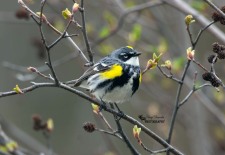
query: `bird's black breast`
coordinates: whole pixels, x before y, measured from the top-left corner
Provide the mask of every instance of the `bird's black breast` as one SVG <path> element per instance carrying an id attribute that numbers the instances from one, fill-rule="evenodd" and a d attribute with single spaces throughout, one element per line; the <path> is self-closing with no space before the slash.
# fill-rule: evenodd
<path id="1" fill-rule="evenodd" d="M 131 85 L 132 92 L 132 96 L 135 93 L 139 86 L 139 80 L 140 68 L 138 67 L 133 66 L 129 65 L 127 65 L 121 64 L 125 66 L 123 66 L 123 71 L 122 69 L 123 74 L 121 76 L 114 78 L 116 79 L 111 80 L 112 84 L 109 86 L 107 91 L 111 91 L 112 90 L 116 87 L 123 87 L 125 85 L 129 84 Z M 132 79 L 132 80 L 129 79 L 133 78 Z M 129 82 L 130 80 L 130 83 Z"/>
<path id="2" fill-rule="evenodd" d="M 139 87 L 140 81 L 141 72 L 139 67 L 135 67 L 137 68 L 134 68 L 134 72 L 138 73 L 135 75 L 137 76 L 133 76 L 133 82 L 132 91 L 132 95 L 136 92 Z"/>

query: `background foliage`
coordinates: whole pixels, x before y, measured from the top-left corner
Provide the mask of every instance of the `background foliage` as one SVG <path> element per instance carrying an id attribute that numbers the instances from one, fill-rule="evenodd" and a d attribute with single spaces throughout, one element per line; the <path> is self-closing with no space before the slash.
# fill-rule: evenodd
<path id="1" fill-rule="evenodd" d="M 108 35 L 117 25 L 119 19 L 126 9 L 148 1 L 142 0 L 100 0 L 96 1 L 85 1 L 87 30 L 94 54 L 95 61 L 108 54 L 113 50 L 122 46 L 129 45 L 142 52 L 140 65 L 144 68 L 148 59 L 152 57 L 153 52 L 164 53 L 161 61 L 169 59 L 173 62 L 172 71 L 175 76 L 180 77 L 183 66 L 186 61 L 186 49 L 191 46 L 184 20 L 187 14 L 168 5 L 161 5 L 130 14 L 123 19 L 123 23 L 118 32 L 101 43 L 96 43 L 97 40 Z M 83 103 L 87 101 L 60 89 L 50 88 L 42 88 L 27 94 L 0 99 L 0 112 L 2 120 L 18 127 L 16 131 L 25 133 L 36 139 L 40 144 L 21 137 L 6 126 L 10 136 L 26 147 L 31 148 L 35 145 L 39 152 L 46 141 L 41 134 L 33 130 L 31 116 L 39 113 L 44 119 L 53 118 L 55 124 L 55 128 L 51 135 L 52 149 L 59 154 L 78 154 L 82 155 L 91 154 L 126 154 L 130 152 L 125 145 L 113 137 L 99 133 L 87 134 L 82 127 L 83 123 L 87 121 L 95 122 L 97 126 L 103 127 L 103 125 L 92 111 L 91 105 Z M 211 86 L 202 90 L 193 95 L 185 105 L 179 110 L 171 144 L 186 154 L 202 154 L 206 155 L 217 154 L 225 154 L 225 106 L 224 91 L 219 92 Z M 42 66 L 47 59 L 40 41 L 40 35 L 37 27 L 31 18 L 27 19 L 18 19 L 17 13 L 20 8 L 16 1 L 2 0 L 0 7 L 0 38 L 1 42 L 0 71 L 0 92 L 12 89 L 18 83 L 22 88 L 30 85 L 29 80 L 33 81 L 33 74 L 16 71 L 9 68 L 9 64 L 15 64 L 21 66 Z M 145 74 L 140 88 L 131 101 L 119 106 L 123 111 L 139 120 L 138 115 L 155 115 L 164 116 L 165 123 L 146 123 L 145 125 L 162 137 L 166 139 L 174 105 L 177 83 L 165 77 L 156 69 L 150 71 Z M 71 0 L 49 0 L 45 10 L 45 14 L 56 28 L 64 30 L 66 22 L 60 14 L 63 9 L 72 7 L 73 3 Z M 56 71 L 60 80 L 65 81 L 79 77 L 85 69 L 82 61 L 79 57 L 70 60 L 56 67 Z M 211 67 L 206 58 L 212 51 L 212 42 L 218 42 L 225 45 L 225 42 L 206 30 L 196 47 L 196 59 L 206 66 Z M 64 39 L 63 41 L 51 50 L 54 61 L 74 52 L 73 47 Z M 187 75 L 185 87 L 181 94 L 184 98 L 192 87 L 194 72 L 198 70 L 197 85 L 204 82 L 200 75 L 204 72 L 192 63 L 191 68 Z M 204 2 L 200 0 L 186 0 L 188 5 L 210 20 L 213 10 Z M 128 136 L 142 154 L 147 154 L 132 136 L 132 125 L 121 121 Z M 142 141 L 152 148 L 159 149 L 160 145 L 150 138 L 142 136 Z M 224 81 L 224 62 L 220 61 L 216 67 L 217 73 Z M 197 19 L 190 29 L 195 37 L 202 26 Z M 33 10 L 39 11 L 40 2 L 35 0 L 26 0 Z M 49 41 L 53 41 L 57 36 L 47 27 L 43 27 Z M 80 36 L 74 38 L 81 48 L 85 47 L 81 33 Z M 70 27 L 69 32 L 74 33 L 80 33 L 76 28 Z M 218 6 L 223 6 L 224 2 L 217 0 L 213 2 Z M 223 33 L 225 30 L 225 26 L 217 25 Z M 81 22 L 79 14 L 75 16 L 76 21 Z M 42 81 L 41 77 L 37 77 L 34 81 Z M 114 119 L 106 113 L 108 120 Z"/>

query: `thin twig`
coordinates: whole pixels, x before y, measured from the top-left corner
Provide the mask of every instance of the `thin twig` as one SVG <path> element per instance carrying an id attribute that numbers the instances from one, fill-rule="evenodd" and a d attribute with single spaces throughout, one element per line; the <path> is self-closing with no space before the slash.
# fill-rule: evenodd
<path id="1" fill-rule="evenodd" d="M 91 46 L 90 46 L 88 37 L 86 27 L 85 16 L 84 1 L 85 0 L 81 0 L 81 8 L 79 9 L 81 14 L 82 20 L 82 31 L 85 43 L 87 50 L 87 51 L 89 58 L 90 62 L 89 62 L 90 64 L 88 65 L 92 65 L 94 64 L 93 59 L 93 53 L 91 49 Z"/>
<path id="2" fill-rule="evenodd" d="M 43 135 L 46 140 L 47 144 L 47 148 L 49 149 L 49 153 L 47 154 L 52 155 L 53 153 L 51 140 L 51 138 L 50 134 L 45 131 L 43 131 Z"/>
<path id="3" fill-rule="evenodd" d="M 35 84 L 30 86 L 23 89 L 21 89 L 23 93 L 26 93 L 34 90 L 40 87 L 55 87 L 55 84 L 53 83 L 37 83 L 39 84 Z M 8 96 L 17 95 L 19 94 L 15 91 L 9 91 L 7 92 L 0 92 L 0 98 Z"/>
<path id="4" fill-rule="evenodd" d="M 96 128 L 95 130 L 97 130 L 97 131 L 105 133 L 116 137 L 122 140 L 124 139 L 119 135 L 118 136 L 118 132 L 116 131 L 112 132 L 101 129 Z"/>
<path id="5" fill-rule="evenodd" d="M 71 21 L 70 19 L 67 25 L 64 30 L 64 31 L 60 36 L 60 37 L 56 39 L 53 43 L 48 46 L 48 49 L 51 49 L 53 47 L 60 41 L 64 38 L 65 38 L 66 34 L 66 32 L 71 24 L 72 23 L 72 19 Z"/>
<path id="6" fill-rule="evenodd" d="M 163 75 L 167 78 L 171 79 L 176 82 L 178 83 L 182 83 L 182 81 L 172 76 L 174 75 L 171 74 L 169 75 L 164 72 L 158 64 L 157 67 Z"/>
<path id="7" fill-rule="evenodd" d="M 193 58 L 193 62 L 205 71 L 208 72 L 208 71 L 204 66 L 194 59 Z"/>
<path id="8" fill-rule="evenodd" d="M 27 11 L 33 16 L 31 17 L 34 17 L 38 19 L 42 18 L 39 16 L 30 9 L 23 1 L 24 0 L 18 0 L 18 3 Z M 77 45 L 71 37 L 66 37 L 67 39 L 75 48 L 76 49 L 78 50 L 79 54 L 81 54 L 82 58 L 87 62 L 89 62 L 89 61 L 86 57 L 82 51 Z M 45 22 L 51 29 L 59 35 L 62 35 L 62 33 L 58 30 L 46 19 Z M 67 31 L 65 36 L 69 36 L 68 35 Z M 34 21 L 37 23 L 35 19 Z"/>
<path id="9" fill-rule="evenodd" d="M 99 112 L 99 115 L 102 119 L 108 128 L 109 130 L 114 131 L 112 127 L 111 126 L 102 113 L 103 112 Z"/>
<path id="10" fill-rule="evenodd" d="M 159 150 L 153 151 L 148 148 L 142 143 L 140 144 L 143 148 L 143 149 L 150 153 L 152 154 L 150 155 L 154 155 L 160 153 L 167 152 L 169 149 L 168 148 Z"/>
<path id="11" fill-rule="evenodd" d="M 204 27 L 208 25 L 212 21 L 210 21 L 199 12 L 197 11 L 193 8 L 186 2 L 181 0 L 160 0 L 162 1 L 166 4 L 167 4 L 179 11 L 184 13 L 185 15 L 189 14 L 193 15 L 193 16 L 199 24 L 200 24 Z M 214 26 L 210 26 L 209 31 L 209 32 L 219 40 L 224 43 L 225 43 L 225 36 L 223 31 L 222 31 L 217 27 L 213 25 Z"/>
<path id="12" fill-rule="evenodd" d="M 28 73 L 27 67 L 22 66 L 5 61 L 1 64 L 5 67 L 11 70 L 23 73 L 27 73 L 25 75 L 23 74 L 17 74 L 17 79 L 21 81 L 30 81 L 35 79 L 36 77 L 37 79 L 37 75 L 35 74 Z M 71 53 L 59 59 L 52 62 L 52 66 L 55 67 L 56 67 L 65 63 L 78 57 L 78 56 L 77 52 L 75 55 L 75 53 Z M 40 73 L 49 70 L 49 67 L 45 65 L 37 67 L 36 68 Z M 48 75 L 47 77 L 49 77 Z"/>
<path id="13" fill-rule="evenodd" d="M 192 38 L 192 33 L 190 31 L 190 25 L 189 23 L 186 27 L 186 29 L 188 33 L 188 35 L 192 45 L 194 44 L 193 37 Z"/>
<path id="14" fill-rule="evenodd" d="M 171 141 L 172 135 L 175 122 L 176 117 L 179 107 L 179 105 L 178 107 L 181 91 L 183 86 L 183 82 L 185 78 L 187 71 L 191 62 L 189 59 L 186 64 L 183 72 L 181 80 L 182 82 L 181 84 L 180 82 L 177 90 L 177 94 L 176 96 L 174 108 L 171 120 L 169 131 L 167 141 L 169 144 Z"/>
<path id="15" fill-rule="evenodd" d="M 99 106 L 101 105 L 103 109 L 104 110 L 112 114 L 114 114 L 129 122 L 134 125 L 136 125 L 142 128 L 143 133 L 144 132 L 155 140 L 159 143 L 166 148 L 169 148 L 170 152 L 174 153 L 176 155 L 182 155 L 184 154 L 166 142 L 163 138 L 159 137 L 159 136 L 144 125 L 135 119 L 130 116 L 125 114 L 121 114 L 121 113 L 106 106 L 102 106 L 103 104 L 99 101 L 91 97 L 80 91 L 70 87 L 62 83 L 58 86 L 54 83 L 33 83 L 33 85 L 25 88 L 21 89 L 23 91 L 24 95 L 25 93 L 30 92 L 38 88 L 45 87 L 54 87 L 63 89 L 77 95 L 82 98 L 85 99 L 91 103 L 94 103 L 98 105 Z M 14 91 L 7 91 L 9 92 L 4 92 L 0 93 L 0 98 L 3 97 L 15 95 L 23 95 L 23 94 L 19 94 Z"/>
<path id="16" fill-rule="evenodd" d="M 54 80 L 51 76 L 47 76 L 44 74 L 40 72 L 40 71 L 33 67 L 28 67 L 27 70 L 28 70 L 35 73 L 40 76 L 50 80 L 53 80 L 54 82 Z"/>
<path id="17" fill-rule="evenodd" d="M 177 114 L 178 111 L 180 106 L 179 105 L 180 95 L 182 90 L 183 84 L 183 82 L 184 80 L 191 62 L 191 60 L 188 60 L 186 64 L 183 72 L 182 77 L 181 79 L 182 83 L 179 83 L 179 86 L 178 86 L 176 98 L 173 112 L 170 125 L 167 141 L 169 144 L 171 141 L 172 135 L 175 122 L 175 121 Z M 190 40 L 192 44 L 192 50 L 194 50 L 200 38 L 202 33 L 210 27 L 213 23 L 212 22 L 210 23 L 200 30 L 194 42 L 192 36 L 192 35 L 190 31 L 188 31 L 188 33 L 190 37 L 191 40 Z M 200 67 L 202 66 L 195 61 L 196 64 L 200 65 Z M 203 67 L 203 66 L 202 67 L 204 70 L 208 70 Z M 170 152 L 166 153 L 169 154 L 169 153 Z M 187 30 L 189 30 L 188 28 Z"/>
<path id="18" fill-rule="evenodd" d="M 140 154 L 131 143 L 130 141 L 124 132 L 122 126 L 121 126 L 119 117 L 116 115 L 114 115 L 114 119 L 116 123 L 118 131 L 118 132 L 121 136 L 122 137 L 124 142 L 125 142 L 132 153 L 134 155 L 138 155 Z M 110 106 L 113 110 L 114 108 L 113 103 L 110 103 Z M 118 108 L 118 112 L 121 113 L 123 113 L 119 110 Z"/>
<path id="19" fill-rule="evenodd" d="M 213 21 L 212 22 L 205 26 L 204 28 L 200 29 L 200 30 L 195 40 L 194 42 L 193 40 L 192 46 L 193 44 L 193 49 L 195 49 L 195 47 L 197 44 L 203 32 L 207 29 L 212 25 L 217 22 Z"/>
<path id="20" fill-rule="evenodd" d="M 214 4 L 210 1 L 208 0 L 203 0 L 207 3 L 215 10 L 224 18 L 225 18 L 225 13 L 222 12 L 224 11 L 222 11 Z"/>
<path id="21" fill-rule="evenodd" d="M 47 0 L 43 0 L 41 3 L 41 5 L 40 18 L 39 18 L 40 20 L 38 26 L 39 26 L 39 30 L 41 35 L 42 41 L 45 47 L 47 55 L 48 62 L 46 64 L 50 69 L 52 73 L 54 80 L 57 86 L 58 84 L 59 86 L 59 81 L 55 72 L 54 67 L 53 69 L 51 58 L 50 51 L 51 47 L 50 49 L 46 42 L 46 39 L 43 32 L 43 28 L 42 26 L 43 20 L 42 15 L 43 17 L 43 11 L 45 4 Z"/>
<path id="22" fill-rule="evenodd" d="M 205 84 L 204 84 L 198 87 L 191 90 L 186 96 L 179 104 L 178 106 L 180 107 L 186 103 L 193 93 L 197 91 L 198 90 L 202 89 L 204 87 L 209 86 L 213 86 L 211 84 L 207 83 Z"/>
<path id="23" fill-rule="evenodd" d="M 70 37 L 79 36 L 79 34 L 71 34 L 69 35 L 65 35 L 64 38 Z"/>

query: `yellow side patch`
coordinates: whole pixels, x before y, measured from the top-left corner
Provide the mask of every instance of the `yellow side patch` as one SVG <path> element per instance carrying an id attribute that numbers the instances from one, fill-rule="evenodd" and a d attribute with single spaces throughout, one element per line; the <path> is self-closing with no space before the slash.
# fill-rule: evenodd
<path id="1" fill-rule="evenodd" d="M 125 46 L 128 48 L 133 49 L 133 47 L 131 46 Z"/>
<path id="2" fill-rule="evenodd" d="M 113 79 L 122 75 L 122 66 L 121 66 L 117 64 L 116 64 L 114 65 L 110 68 L 111 69 L 104 71 L 106 72 L 101 73 L 101 77 L 108 79 Z"/>
<path id="3" fill-rule="evenodd" d="M 140 73 L 139 79 L 139 83 L 141 83 L 142 79 L 142 73 Z"/>

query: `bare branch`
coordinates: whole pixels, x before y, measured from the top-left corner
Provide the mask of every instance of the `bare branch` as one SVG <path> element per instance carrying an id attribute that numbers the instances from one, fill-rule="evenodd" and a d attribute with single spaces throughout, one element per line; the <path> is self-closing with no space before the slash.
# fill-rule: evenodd
<path id="1" fill-rule="evenodd" d="M 39 18 L 40 20 L 38 26 L 39 26 L 39 30 L 41 35 L 42 41 L 45 47 L 47 54 L 47 56 L 48 62 L 46 62 L 46 66 L 47 64 L 50 69 L 52 73 L 54 80 L 57 85 L 59 84 L 59 81 L 56 74 L 54 69 L 52 65 L 51 57 L 50 53 L 50 49 L 46 42 L 46 39 L 43 32 L 43 28 L 42 26 L 43 20 L 42 16 L 43 18 L 43 11 L 45 4 L 47 0 L 43 0 L 41 3 L 41 7 L 40 18 Z"/>
<path id="2" fill-rule="evenodd" d="M 38 88 L 45 87 L 56 87 L 61 88 L 79 96 L 89 101 L 98 105 L 98 106 L 102 106 L 103 110 L 104 110 L 112 114 L 114 114 L 123 119 L 129 122 L 134 125 L 137 125 L 142 128 L 143 133 L 144 132 L 155 140 L 159 143 L 166 148 L 169 148 L 170 152 L 171 152 L 177 155 L 181 155 L 184 153 L 182 153 L 178 150 L 169 144 L 162 138 L 160 137 L 155 133 L 149 129 L 141 123 L 135 119 L 130 116 L 125 114 L 121 114 L 121 113 L 110 108 L 106 106 L 105 106 L 99 101 L 91 97 L 80 91 L 70 87 L 62 83 L 59 84 L 61 85 L 57 85 L 54 83 L 33 83 L 33 85 L 26 88 L 20 89 L 22 90 L 24 94 L 28 92 L 32 91 Z M 23 94 L 18 94 L 14 91 L 10 91 L 8 92 L 4 92 L 0 93 L 0 98 L 3 97 L 14 95 L 21 95 Z"/>
<path id="3" fill-rule="evenodd" d="M 164 72 L 158 64 L 157 67 L 163 75 L 167 78 L 171 79 L 176 82 L 178 83 L 182 83 L 182 81 L 176 78 L 171 74 L 169 75 Z"/>
<path id="4" fill-rule="evenodd" d="M 115 113 L 114 115 L 114 119 L 116 123 L 118 132 L 121 136 L 123 139 L 123 140 L 127 145 L 127 146 L 130 150 L 133 155 L 138 155 L 140 154 L 131 143 L 130 141 L 124 132 L 122 127 L 120 123 L 120 119 Z M 110 103 L 110 107 L 113 109 L 115 109 L 113 103 Z M 124 112 L 120 111 L 120 109 L 116 106 L 118 110 L 119 113 L 123 113 Z"/>
<path id="5" fill-rule="evenodd" d="M 160 153 L 167 152 L 169 149 L 168 148 L 159 150 L 153 151 L 148 148 L 142 143 L 141 144 L 141 145 L 143 148 L 145 150 L 150 153 L 152 154 L 150 155 L 154 155 Z"/>
<path id="6" fill-rule="evenodd" d="M 182 78 L 181 79 L 182 83 L 179 83 L 179 85 L 177 91 L 177 95 L 176 95 L 174 108 L 171 120 L 169 131 L 167 141 L 169 144 L 171 141 L 172 135 L 175 122 L 176 117 L 179 107 L 179 105 L 178 107 L 181 91 L 183 86 L 183 82 L 185 78 L 186 74 L 191 62 L 192 61 L 188 60 L 185 66 L 184 70 L 182 74 Z"/>
<path id="7" fill-rule="evenodd" d="M 94 64 L 93 61 L 93 53 L 90 46 L 87 33 L 86 30 L 85 14 L 84 4 L 84 0 L 81 0 L 81 6 L 80 11 L 82 18 L 82 31 L 84 39 L 86 46 L 87 51 L 89 58 L 90 62 L 89 62 L 90 64 L 88 65 L 92 65 Z"/>
<path id="8" fill-rule="evenodd" d="M 225 18 L 225 13 L 222 12 L 224 11 L 222 11 L 214 4 L 210 1 L 208 0 L 203 0 L 207 3 L 215 10 L 224 18 Z"/>
<path id="9" fill-rule="evenodd" d="M 17 79 L 21 81 L 27 81 L 34 80 L 37 76 L 37 75 L 29 73 L 28 72 L 27 67 L 22 66 L 5 61 L 1 64 L 5 67 L 11 70 L 16 71 L 23 73 L 27 73 L 25 75 L 23 74 L 17 74 Z M 55 67 L 56 67 L 65 63 L 78 57 L 78 54 L 72 53 L 69 54 L 59 59 L 52 62 L 52 66 Z M 49 70 L 49 67 L 45 65 L 37 67 L 36 68 L 40 73 Z"/>
<path id="10" fill-rule="evenodd" d="M 111 132 L 101 129 L 96 128 L 95 130 L 97 130 L 97 131 L 105 133 L 116 137 L 120 139 L 120 140 L 124 140 L 123 139 L 120 135 L 119 136 L 117 131 L 115 132 Z"/>
<path id="11" fill-rule="evenodd" d="M 196 88 L 193 88 L 187 95 L 179 104 L 178 106 L 180 107 L 185 104 L 188 100 L 193 94 L 195 92 L 198 90 L 202 89 L 202 88 L 207 86 L 211 86 L 211 84 L 207 83 L 208 84 L 204 84 Z"/>
<path id="12" fill-rule="evenodd" d="M 82 58 L 87 62 L 89 62 L 88 60 L 82 51 L 73 40 L 71 37 L 66 37 L 67 39 L 75 48 L 76 49 L 78 50 L 79 54 L 81 54 Z M 40 19 L 40 16 L 39 16 L 30 9 L 23 1 L 24 0 L 18 0 L 18 3 L 25 9 L 34 17 L 38 19 Z M 46 19 L 46 21 L 45 21 L 48 26 L 55 32 L 59 35 L 62 35 L 62 33 L 58 30 Z M 69 36 L 68 35 L 67 31 L 65 36 Z M 37 24 L 36 20 L 35 21 Z"/>
<path id="13" fill-rule="evenodd" d="M 181 12 L 182 12 L 186 15 L 189 14 L 193 15 L 197 22 L 198 22 L 204 27 L 210 24 L 210 21 L 207 19 L 200 13 L 194 9 L 187 3 L 185 1 L 179 0 L 161 0 L 165 3 L 173 7 Z M 213 26 L 209 26 L 211 27 L 207 30 L 211 33 L 219 40 L 224 43 L 225 43 L 225 35 L 223 31 L 222 31 L 214 25 Z"/>
<path id="14" fill-rule="evenodd" d="M 102 119 L 108 128 L 109 130 L 114 131 L 112 127 L 111 126 L 102 113 L 103 112 L 99 112 L 99 115 Z"/>

